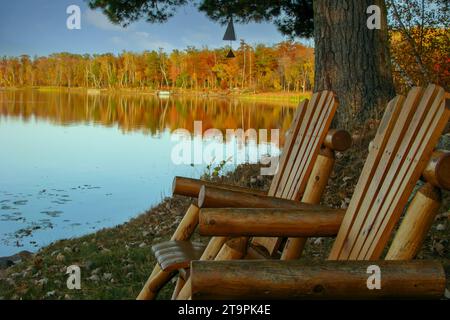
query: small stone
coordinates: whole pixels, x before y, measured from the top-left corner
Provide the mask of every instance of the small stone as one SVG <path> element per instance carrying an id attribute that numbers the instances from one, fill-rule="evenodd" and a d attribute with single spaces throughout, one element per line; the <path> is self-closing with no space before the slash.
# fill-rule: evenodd
<path id="1" fill-rule="evenodd" d="M 65 247 L 64 250 L 64 252 L 68 253 L 72 253 L 72 249 L 69 247 Z"/>
<path id="2" fill-rule="evenodd" d="M 64 262 L 65 258 L 66 257 L 62 254 L 60 253 L 56 256 L 56 260 L 59 262 Z"/>
<path id="3" fill-rule="evenodd" d="M 95 274 L 93 275 L 87 279 L 95 282 L 98 282 L 100 279 L 98 275 Z"/>
<path id="4" fill-rule="evenodd" d="M 323 241 L 323 238 L 318 238 L 314 240 L 313 244 L 316 245 L 322 245 Z"/>
<path id="5" fill-rule="evenodd" d="M 251 177 L 250 179 L 250 183 L 253 184 L 254 184 L 258 181 L 257 180 L 255 177 Z"/>
<path id="6" fill-rule="evenodd" d="M 143 248 L 146 247 L 146 243 L 144 242 L 140 244 L 139 247 L 139 248 Z"/>
<path id="7" fill-rule="evenodd" d="M 104 273 L 103 275 L 103 279 L 106 280 L 111 280 L 112 278 L 112 274 L 110 273 Z"/>
<path id="8" fill-rule="evenodd" d="M 36 284 L 42 287 L 43 286 L 47 284 L 48 283 L 48 279 L 47 278 L 43 278 L 41 279 L 37 281 L 36 280 Z"/>
<path id="9" fill-rule="evenodd" d="M 97 268 L 93 270 L 92 273 L 92 274 L 96 274 L 100 273 L 101 269 L 102 268 Z"/>
<path id="10" fill-rule="evenodd" d="M 65 300 L 71 300 L 72 299 L 70 295 L 66 294 L 64 297 Z"/>
<path id="11" fill-rule="evenodd" d="M 446 230 L 446 225 L 444 224 L 439 224 L 436 226 L 436 230 L 438 231 L 442 231 Z"/>
<path id="12" fill-rule="evenodd" d="M 56 291 L 52 290 L 54 291 L 50 291 L 46 293 L 46 297 L 51 297 L 55 295 L 56 293 Z"/>

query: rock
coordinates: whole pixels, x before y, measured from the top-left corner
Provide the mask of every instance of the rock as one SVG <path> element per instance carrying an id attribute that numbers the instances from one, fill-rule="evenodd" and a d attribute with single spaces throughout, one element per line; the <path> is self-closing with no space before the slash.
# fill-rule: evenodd
<path id="1" fill-rule="evenodd" d="M 104 273 L 103 275 L 103 279 L 106 280 L 107 280 L 107 281 L 112 279 L 112 274 L 110 273 Z"/>
<path id="2" fill-rule="evenodd" d="M 41 279 L 36 281 L 36 283 L 37 285 L 42 287 L 48 283 L 48 279 L 47 278 L 43 278 Z"/>
<path id="3" fill-rule="evenodd" d="M 436 226 L 436 230 L 438 231 L 442 231 L 446 230 L 446 225 L 444 224 L 439 224 Z"/>
<path id="4" fill-rule="evenodd" d="M 52 257 L 57 255 L 58 253 L 59 255 L 59 250 L 57 250 L 53 251 L 50 255 Z"/>
<path id="5" fill-rule="evenodd" d="M 69 247 L 65 247 L 63 251 L 67 253 L 72 253 L 72 249 Z"/>
<path id="6" fill-rule="evenodd" d="M 46 297 L 51 297 L 55 295 L 56 293 L 56 291 L 54 290 L 52 291 L 50 291 L 46 293 Z"/>
<path id="7" fill-rule="evenodd" d="M 96 274 L 100 273 L 101 269 L 100 267 L 95 269 L 92 271 L 92 274 Z"/>
<path id="8" fill-rule="evenodd" d="M 60 253 L 56 256 L 56 260 L 59 262 L 64 262 L 65 260 L 65 256 L 62 254 Z"/>
<path id="9" fill-rule="evenodd" d="M 92 275 L 87 279 L 95 282 L 98 282 L 100 279 L 98 275 L 94 274 L 95 275 Z"/>
<path id="10" fill-rule="evenodd" d="M 313 241 L 314 246 L 315 245 L 322 245 L 323 241 L 323 238 L 319 238 L 321 237 L 318 238 Z"/>
<path id="11" fill-rule="evenodd" d="M 70 295 L 66 294 L 64 297 L 65 300 L 71 300 L 72 299 Z"/>
<path id="12" fill-rule="evenodd" d="M 139 248 L 143 248 L 146 247 L 146 243 L 144 242 L 140 244 L 139 247 Z"/>

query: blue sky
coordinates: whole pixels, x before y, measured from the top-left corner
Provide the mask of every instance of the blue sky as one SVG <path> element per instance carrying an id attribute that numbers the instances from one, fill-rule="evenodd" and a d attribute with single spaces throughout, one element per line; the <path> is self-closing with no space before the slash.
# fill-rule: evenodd
<path id="1" fill-rule="evenodd" d="M 35 55 L 46 55 L 57 52 L 88 53 L 119 53 L 125 50 L 141 52 L 141 51 L 157 49 L 161 47 L 168 51 L 175 49 L 184 49 L 189 46 L 217 48 L 226 44 L 222 39 L 226 28 L 210 20 L 202 13 L 191 7 L 180 8 L 177 15 L 164 24 L 151 24 L 141 21 L 135 23 L 125 29 L 110 23 L 100 11 L 91 11 L 83 0 L 17 0 L 15 1 L 2 1 L 0 7 L 0 55 L 17 56 L 22 54 Z M 259 43 L 274 44 L 285 39 L 271 23 L 235 25 L 238 39 L 242 39 L 251 44 Z M 68 30 L 66 26 L 67 15 L 66 8 L 73 4 L 81 7 L 81 30 Z"/>

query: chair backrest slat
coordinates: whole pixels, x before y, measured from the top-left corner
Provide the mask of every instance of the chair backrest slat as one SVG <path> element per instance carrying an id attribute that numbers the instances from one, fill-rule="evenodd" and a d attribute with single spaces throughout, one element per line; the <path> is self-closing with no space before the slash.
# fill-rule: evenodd
<path id="1" fill-rule="evenodd" d="M 278 171 L 272 182 L 268 195 L 293 200 L 300 200 L 322 145 L 330 126 L 338 105 L 335 97 L 333 93 L 329 91 L 321 91 L 313 95 L 310 101 L 306 101 L 300 104 L 295 116 L 286 141 L 280 161 Z M 271 253 L 274 251 L 280 242 L 280 238 L 254 237 L 252 242 L 267 249 Z"/>
<path id="2" fill-rule="evenodd" d="M 293 181 L 287 194 L 285 194 L 288 199 L 300 200 L 304 192 L 314 164 L 333 118 L 329 115 L 336 110 L 337 102 L 332 93 L 328 93 L 328 96 L 326 97 L 324 106 L 320 112 L 320 115 L 316 122 L 310 128 L 309 136 L 310 135 L 309 142 L 306 147 L 302 161 L 298 161 L 299 165 L 294 168 L 294 174 L 291 174 Z"/>
<path id="3" fill-rule="evenodd" d="M 267 195 L 274 196 L 286 169 L 287 163 L 289 161 L 296 139 L 299 130 L 304 117 L 307 105 L 309 101 L 305 98 L 300 104 L 296 111 L 290 128 L 288 131 L 288 133 L 283 151 L 280 157 L 277 174 L 273 178 L 269 191 Z"/>
<path id="4" fill-rule="evenodd" d="M 283 175 L 280 186 L 277 189 L 275 196 L 282 198 L 288 198 L 288 194 L 285 190 L 289 191 L 293 183 L 293 177 L 295 174 L 295 170 L 299 163 L 305 155 L 305 150 L 310 141 L 311 135 L 308 134 L 312 127 L 314 127 L 314 122 L 320 112 L 322 111 L 327 94 L 327 92 L 321 92 L 313 96 L 307 107 L 306 115 L 299 131 L 294 147 L 294 151 L 289 160 L 287 166 L 286 174 Z"/>
<path id="5" fill-rule="evenodd" d="M 372 260 L 380 257 L 417 181 L 422 173 L 442 131 L 448 121 L 450 111 L 445 107 L 444 90 L 437 86 L 431 85 L 425 90 L 415 88 L 411 90 L 407 98 L 397 97 L 390 102 L 373 143 L 370 152 L 332 250 L 329 258 L 333 260 Z"/>

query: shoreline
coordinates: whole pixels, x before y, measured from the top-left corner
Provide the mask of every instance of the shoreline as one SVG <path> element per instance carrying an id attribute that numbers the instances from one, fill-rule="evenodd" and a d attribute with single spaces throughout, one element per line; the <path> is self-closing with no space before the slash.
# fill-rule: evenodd
<path id="1" fill-rule="evenodd" d="M 91 95 L 99 95 L 103 94 L 114 95 L 118 94 L 148 96 L 157 96 L 159 91 L 169 91 L 171 96 L 181 96 L 207 98 L 219 98 L 238 99 L 254 101 L 281 102 L 297 104 L 301 101 L 310 97 L 312 92 L 291 92 L 277 91 L 255 92 L 248 90 L 243 90 L 239 89 L 233 90 L 201 90 L 189 89 L 173 88 L 165 90 L 160 90 L 148 88 L 97 88 L 75 87 L 58 87 L 36 86 L 26 86 L 24 87 L 0 87 L 0 90 L 10 91 L 25 90 L 35 90 L 43 92 L 69 92 L 86 94 Z"/>

